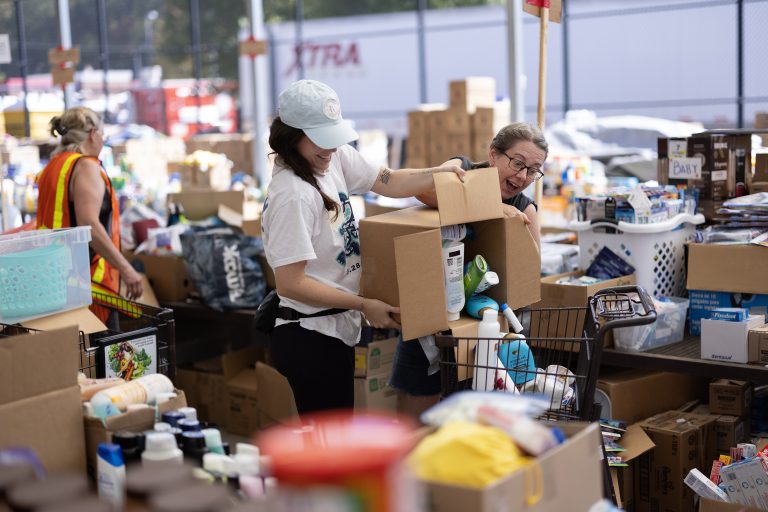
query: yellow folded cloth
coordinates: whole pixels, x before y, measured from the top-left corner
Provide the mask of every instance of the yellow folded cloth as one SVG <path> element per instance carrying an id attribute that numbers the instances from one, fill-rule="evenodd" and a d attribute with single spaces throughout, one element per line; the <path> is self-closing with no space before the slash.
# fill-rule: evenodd
<path id="1" fill-rule="evenodd" d="M 422 441 L 409 456 L 408 463 L 416 475 L 423 480 L 479 488 L 484 487 L 500 479 L 525 466 L 530 460 L 522 454 L 507 434 L 496 428 L 469 422 L 456 421 L 445 424 L 436 432 L 426 437 Z"/>

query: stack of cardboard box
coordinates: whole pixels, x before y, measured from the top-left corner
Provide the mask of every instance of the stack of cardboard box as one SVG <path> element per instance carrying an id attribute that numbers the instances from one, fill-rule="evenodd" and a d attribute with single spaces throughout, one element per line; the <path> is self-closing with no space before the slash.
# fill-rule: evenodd
<path id="1" fill-rule="evenodd" d="M 738 183 L 745 187 L 738 192 L 742 195 L 746 194 L 752 182 L 751 141 L 751 133 L 747 131 L 721 130 L 712 130 L 695 134 L 687 138 L 658 138 L 658 181 L 662 184 L 670 184 L 695 188 L 699 193 L 698 212 L 710 219 L 725 200 L 736 196 Z M 675 162 L 682 158 L 698 158 L 701 163 L 695 168 L 688 166 L 676 166 Z M 683 168 L 687 172 L 676 172 Z"/>
<path id="2" fill-rule="evenodd" d="M 252 156 L 252 144 L 253 138 L 252 134 L 243 134 L 235 133 L 233 134 L 214 134 L 196 135 L 187 141 L 187 150 L 190 154 L 198 150 L 208 151 L 214 153 L 224 154 L 233 164 L 232 169 L 232 173 L 243 172 L 251 174 L 254 168 Z"/>
<path id="3" fill-rule="evenodd" d="M 389 378 L 392 372 L 396 347 L 399 338 L 395 337 L 370 342 L 365 346 L 355 346 L 355 409 L 389 410 L 395 412 L 397 405 L 397 396 L 396 391 L 388 386 Z"/>
<path id="4" fill-rule="evenodd" d="M 509 103 L 496 103 L 496 88 L 495 79 L 491 77 L 469 77 L 465 79 L 449 82 L 449 105 L 447 109 L 440 105 L 424 105 L 421 109 L 407 113 L 409 129 L 408 135 L 406 168 L 418 168 L 438 165 L 453 156 L 466 156 L 475 161 L 481 161 L 486 158 L 490 142 L 499 128 L 510 122 Z"/>

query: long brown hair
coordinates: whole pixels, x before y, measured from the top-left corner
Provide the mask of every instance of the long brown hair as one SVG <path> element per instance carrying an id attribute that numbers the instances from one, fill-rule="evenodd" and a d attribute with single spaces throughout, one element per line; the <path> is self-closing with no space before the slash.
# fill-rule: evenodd
<path id="1" fill-rule="evenodd" d="M 270 127 L 269 144 L 283 165 L 291 169 L 295 175 L 316 189 L 322 198 L 325 210 L 333 213 L 332 219 L 336 220 L 340 211 L 340 205 L 321 190 L 314 171 L 311 165 L 298 151 L 298 146 L 305 134 L 301 129 L 294 128 L 284 123 L 279 117 L 275 117 Z"/>

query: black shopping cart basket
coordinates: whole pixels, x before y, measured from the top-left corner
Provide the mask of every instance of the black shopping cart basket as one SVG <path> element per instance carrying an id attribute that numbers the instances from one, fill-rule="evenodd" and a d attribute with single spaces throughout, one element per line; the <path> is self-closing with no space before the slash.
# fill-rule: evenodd
<path id="1" fill-rule="evenodd" d="M 543 395 L 549 402 L 549 410 L 542 418 L 563 421 L 576 420 L 593 421 L 599 419 L 599 408 L 594 402 L 594 393 L 605 336 L 614 328 L 641 325 L 655 322 L 656 314 L 652 302 L 644 289 L 638 286 L 622 286 L 599 291 L 584 307 L 527 309 L 516 312 L 524 330 L 517 336 L 488 339 L 437 335 L 436 342 L 440 350 L 440 363 L 443 397 L 460 390 L 502 391 Z"/>
<path id="2" fill-rule="evenodd" d="M 120 376 L 127 380 L 150 373 L 161 373 L 174 380 L 175 374 L 175 324 L 172 310 L 145 305 L 119 297 L 93 292 L 93 303 L 91 310 L 98 313 L 101 318 L 108 318 L 107 330 L 90 334 L 80 332 L 79 368 L 87 377 L 96 378 L 108 376 Z M 37 332 L 36 330 L 18 325 L 0 324 L 0 338 Z"/>

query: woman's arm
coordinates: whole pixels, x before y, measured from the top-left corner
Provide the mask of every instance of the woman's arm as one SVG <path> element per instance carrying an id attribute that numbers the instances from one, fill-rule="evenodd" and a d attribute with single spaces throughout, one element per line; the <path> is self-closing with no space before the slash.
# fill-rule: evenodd
<path id="1" fill-rule="evenodd" d="M 143 292 L 143 286 L 141 277 L 133 268 L 112 242 L 106 230 L 99 220 L 99 215 L 105 192 L 105 185 L 100 173 L 99 165 L 91 159 L 82 158 L 76 164 L 75 172 L 73 171 L 70 187 L 76 216 L 79 224 L 91 226 L 91 247 L 117 269 L 126 287 L 127 298 L 132 299 L 140 297 Z"/>
<path id="2" fill-rule="evenodd" d="M 436 192 L 433 185 L 431 189 L 423 193 L 416 195 L 417 199 L 426 205 L 437 209 L 438 204 Z M 441 164 L 441 166 L 453 165 L 460 166 L 462 161 L 459 159 L 452 159 Z"/>
<path id="3" fill-rule="evenodd" d="M 312 278 L 305 273 L 306 260 L 274 268 L 277 291 L 280 296 L 288 298 L 317 307 L 349 309 L 361 311 L 371 325 L 376 328 L 400 328 L 399 324 L 389 315 L 399 313 L 399 309 L 376 299 L 369 299 L 331 287 Z"/>
<path id="4" fill-rule="evenodd" d="M 440 165 L 442 166 L 420 169 L 405 169 L 393 170 L 385 167 L 381 169 L 374 185 L 372 191 L 384 196 L 395 198 L 408 197 L 434 190 L 433 174 L 443 172 L 454 172 L 462 182 L 466 172 L 457 165 L 449 164 Z"/>

